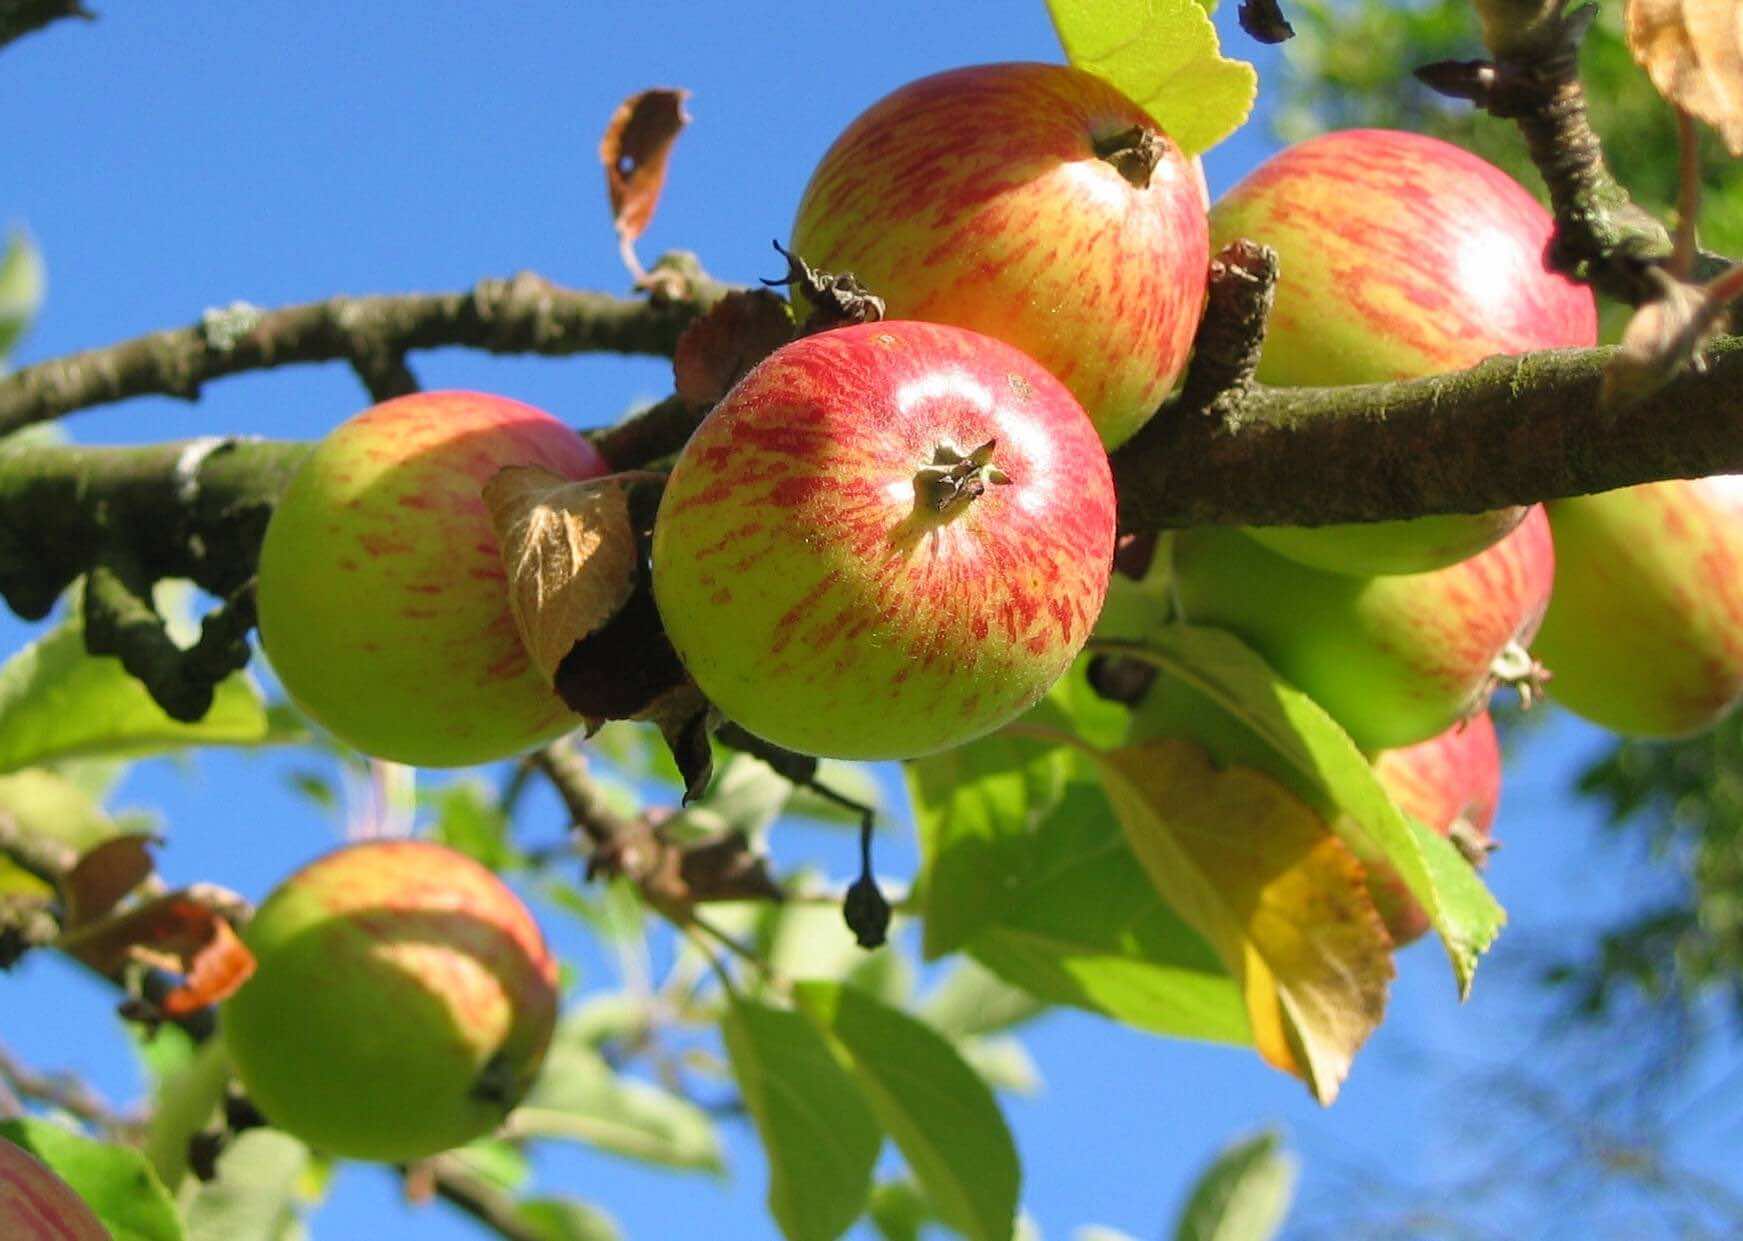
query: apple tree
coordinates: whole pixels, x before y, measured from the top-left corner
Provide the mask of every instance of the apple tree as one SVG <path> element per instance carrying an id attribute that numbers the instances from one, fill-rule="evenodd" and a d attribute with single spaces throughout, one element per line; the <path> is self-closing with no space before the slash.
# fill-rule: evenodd
<path id="1" fill-rule="evenodd" d="M 1156 1034 L 1240 1046 L 1330 1106 L 1384 1014 L 1397 948 L 1432 933 L 1463 996 L 1507 918 L 1481 879 L 1503 774 L 1490 697 L 1561 701 L 1624 737 L 1715 735 L 1743 693 L 1743 530 L 1727 476 L 1743 470 L 1731 312 L 1743 271 L 1699 243 L 1702 126 L 1743 150 L 1732 71 L 1739 32 L 1642 0 L 1623 6 L 1627 69 L 1668 99 L 1684 154 L 1671 229 L 1605 162 L 1578 68 L 1595 10 L 1529 0 L 1479 0 L 1420 79 L 1445 99 L 1384 120 L 1460 132 L 1480 112 L 1485 159 L 1434 136 L 1369 126 L 1299 142 L 1211 204 L 1199 158 L 1245 122 L 1259 86 L 1195 0 L 1049 0 L 1064 63 L 958 68 L 868 102 L 812 174 L 771 289 L 718 278 L 690 254 L 637 258 L 685 120 L 683 91 L 645 90 L 608 118 L 600 154 L 632 297 L 565 287 L 531 273 L 455 291 L 210 310 L 198 322 L 24 366 L 0 379 L 0 595 L 43 632 L 0 669 L 0 967 L 58 953 L 108 983 L 154 1074 L 151 1110 L 121 1124 L 72 1086 L 0 1064 L 0 1223 L 8 1236 L 287 1237 L 334 1160 L 370 1161 L 511 1239 L 614 1236 L 609 1219 L 574 1193 L 523 1191 L 530 1151 L 575 1140 L 691 1170 L 719 1164 L 705 1096 L 748 1118 L 767 1154 L 770 1225 L 789 1238 L 834 1238 L 864 1219 L 889 1238 L 937 1225 L 980 1239 L 1018 1233 L 1024 1176 L 998 1094 L 1013 1082 L 1011 1028 L 1056 1005 Z M 421 839 L 357 841 L 288 875 L 258 908 L 213 882 L 171 886 L 156 873 L 154 837 L 106 811 L 95 761 L 234 744 L 321 749 L 387 801 L 412 797 L 416 769 L 510 763 L 501 784 L 443 784 L 424 799 Z M 224 437 L 98 448 L 55 432 L 81 410 L 311 360 L 349 363 L 370 403 L 315 444 Z M 440 346 L 559 357 L 610 351 L 671 359 L 671 394 L 586 434 L 505 394 L 422 390 L 408 357 Z M 1269 1234 L 1288 1202 L 1289 1164 L 1266 1137 L 1231 1148 L 1190 1200 L 1183 1235 Z M 540 926 L 555 917 L 637 944 L 659 926 L 673 949 L 638 992 L 583 988 L 564 973 Z M 1311 21 L 1329 90 L 1291 105 L 1359 118 L 1366 88 L 1324 35 L 1336 23 L 1430 20 L 1250 0 L 1243 35 L 1271 44 Z M 769 842 L 789 816 L 857 832 L 855 874 L 780 867 Z M 918 836 L 919 868 L 898 882 L 873 864 L 892 792 L 864 761 L 897 760 Z M 0 350 L 16 343 L 41 297 L 41 257 L 20 237 L 0 264 Z M 76 3 L 0 5 L 0 40 L 67 35 Z M 550 789 L 568 820 L 560 847 L 531 846 L 525 792 Z"/>

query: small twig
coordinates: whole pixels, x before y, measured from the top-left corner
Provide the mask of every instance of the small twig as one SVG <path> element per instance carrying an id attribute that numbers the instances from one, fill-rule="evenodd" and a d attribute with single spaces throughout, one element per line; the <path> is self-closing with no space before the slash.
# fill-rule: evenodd
<path id="1" fill-rule="evenodd" d="M 1274 302 L 1279 266 L 1278 257 L 1272 247 L 1238 238 L 1221 249 L 1211 262 L 1206 307 L 1195 337 L 1192 359 L 1176 405 L 1182 417 L 1209 415 L 1230 429 L 1236 424 L 1239 406 L 1250 390 L 1260 360 L 1269 313 Z"/>
<path id="2" fill-rule="evenodd" d="M 546 1241 L 547 1233 L 536 1225 L 526 1222 L 520 1215 L 519 1204 L 512 1194 L 467 1166 L 462 1160 L 450 1154 L 440 1154 L 414 1167 L 428 1170 L 436 1196 L 509 1241 Z M 401 1168 L 402 1176 L 410 1175 L 413 1169 Z"/>
<path id="3" fill-rule="evenodd" d="M 636 821 L 618 814 L 610 808 L 604 793 L 589 776 L 586 761 L 564 740 L 558 740 L 543 747 L 530 756 L 531 765 L 547 777 L 563 802 L 573 825 L 585 835 L 596 851 L 620 844 L 628 837 L 643 829 Z"/>
<path id="4" fill-rule="evenodd" d="M 1679 173 L 1677 207 L 1677 224 L 1673 240 L 1674 248 L 1670 270 L 1673 276 L 1685 280 L 1692 276 L 1698 249 L 1698 225 L 1702 194 L 1700 159 L 1700 132 L 1693 118 L 1681 108 L 1676 108 L 1679 139 Z"/>
<path id="5" fill-rule="evenodd" d="M 76 0 L 0 0 L 0 46 L 4 46 L 57 20 L 72 18 L 95 20 L 95 14 L 85 8 Z"/>
<path id="6" fill-rule="evenodd" d="M 697 409 L 673 394 L 612 426 L 588 433 L 588 438 L 607 460 L 620 470 L 649 464 L 681 450 L 707 411 Z"/>
<path id="7" fill-rule="evenodd" d="M 140 1128 L 141 1118 L 117 1113 L 92 1089 L 74 1075 L 38 1072 L 23 1064 L 4 1047 L 0 1045 L 0 1082 L 20 1098 L 61 1110 L 110 1136 L 129 1136 Z"/>

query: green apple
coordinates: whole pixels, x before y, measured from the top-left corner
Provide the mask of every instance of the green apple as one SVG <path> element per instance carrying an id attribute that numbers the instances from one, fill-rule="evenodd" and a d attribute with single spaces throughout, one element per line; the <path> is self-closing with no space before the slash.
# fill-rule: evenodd
<path id="1" fill-rule="evenodd" d="M 0 1237 L 8 1241 L 109 1241 L 110 1233 L 79 1195 L 51 1169 L 17 1144 L 0 1137 Z"/>
<path id="2" fill-rule="evenodd" d="M 1557 588 L 1533 651 L 1552 674 L 1549 689 L 1556 700 L 1581 716 L 1626 736 L 1671 737 L 1702 731 L 1724 717 L 1743 695 L 1743 475 L 1693 480 L 1671 480 L 1554 502 L 1548 507 L 1559 557 Z"/>
<path id="3" fill-rule="evenodd" d="M 1279 386 L 1333 386 L 1415 378 L 1462 369 L 1493 355 L 1592 345 L 1596 339 L 1596 309 L 1590 290 L 1546 269 L 1543 255 L 1553 233 L 1553 219 L 1532 195 L 1500 169 L 1450 143 L 1408 132 L 1360 129 L 1325 134 L 1292 146 L 1261 165 L 1212 207 L 1212 248 L 1241 236 L 1269 245 L 1279 254 L 1280 274 L 1257 378 Z M 1521 520 L 1522 508 L 1487 513 L 1325 527 L 1263 527 L 1248 532 L 1273 550 L 1316 568 L 1362 576 L 1422 572 L 1463 560 L 1498 541 Z"/>
<path id="4" fill-rule="evenodd" d="M 425 392 L 384 402 L 345 422 L 322 441 L 292 479 L 269 524 L 259 559 L 258 594 L 261 641 L 286 692 L 310 716 L 342 740 L 373 756 L 416 765 L 451 766 L 484 762 L 525 751 L 579 724 L 530 662 L 510 612 L 498 544 L 480 489 L 501 467 L 532 464 L 576 480 L 606 473 L 610 467 L 584 439 L 553 417 L 519 402 L 479 392 Z"/>
<path id="5" fill-rule="evenodd" d="M 653 529 L 653 585 L 660 616 L 679 656 L 704 693 L 730 718 L 761 738 L 806 754 L 859 759 L 907 758 L 951 747 L 994 729 L 1031 707 L 1068 668 L 1090 633 L 1105 596 L 1114 548 L 1115 503 L 1106 452 L 1079 404 L 1041 365 L 1006 344 L 970 331 L 936 324 L 893 321 L 823 332 L 783 346 L 747 375 L 703 421 L 672 470 Z"/>
<path id="6" fill-rule="evenodd" d="M 1529 642 L 1547 606 L 1555 570 L 1548 521 L 1536 506 L 1517 528 L 1490 549 L 1455 565 L 1421 574 L 1363 578 L 1317 571 L 1272 552 L 1238 530 L 1208 527 L 1178 533 L 1173 544 L 1175 586 L 1186 621 L 1230 629 L 1263 655 L 1278 673 L 1317 700 L 1365 750 L 1381 750 L 1425 741 L 1484 706 L 1495 681 L 1492 665 L 1509 645 Z"/>
<path id="7" fill-rule="evenodd" d="M 816 267 L 854 274 L 885 300 L 889 317 L 950 323 L 1002 339 L 1038 360 L 1076 396 L 1110 449 L 1123 442 L 1154 414 L 1184 369 L 1202 308 L 1209 261 L 1202 175 L 1141 107 L 1086 70 L 1055 64 L 1005 63 L 960 68 L 909 83 L 872 106 L 841 134 L 815 170 L 797 212 L 790 250 Z"/>
<path id="8" fill-rule="evenodd" d="M 244 941 L 257 958 L 256 972 L 220 1009 L 220 1031 L 249 1097 L 271 1124 L 333 1155 L 401 1163 L 461 1145 L 493 1130 L 530 1087 L 550 1041 L 557 1005 L 556 967 L 530 911 L 494 874 L 466 856 L 441 846 L 410 840 L 364 842 L 338 850 L 297 871 L 274 890 L 245 928 Z"/>

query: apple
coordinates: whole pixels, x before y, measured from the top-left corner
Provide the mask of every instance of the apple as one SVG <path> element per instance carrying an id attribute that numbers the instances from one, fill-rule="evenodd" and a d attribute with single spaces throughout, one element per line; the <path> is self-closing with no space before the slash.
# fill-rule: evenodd
<path id="1" fill-rule="evenodd" d="M 447 766 L 485 762 L 529 749 L 579 724 L 528 659 L 510 611 L 496 536 L 480 490 L 505 465 L 536 465 L 574 479 L 603 475 L 610 467 L 586 441 L 552 416 L 506 397 L 442 390 L 386 401 L 348 420 L 325 438 L 296 472 L 268 525 L 258 563 L 258 610 L 262 644 L 286 692 L 311 717 L 343 741 L 373 756 L 416 765 Z"/>
<path id="2" fill-rule="evenodd" d="M 1472 864 L 1481 866 L 1491 848 L 1491 827 L 1499 803 L 1501 784 L 1501 753 L 1490 713 L 1480 711 L 1426 742 L 1381 753 L 1374 761 L 1375 774 L 1400 809 L 1443 837 L 1450 837 Z M 1395 944 L 1402 946 L 1421 937 L 1431 926 L 1427 915 L 1394 871 L 1371 871 L 1368 888 Z"/>
<path id="3" fill-rule="evenodd" d="M 1548 521 L 1536 505 L 1516 529 L 1491 548 L 1457 564 L 1421 574 L 1364 578 L 1318 571 L 1271 552 L 1235 528 L 1209 527 L 1180 532 L 1173 541 L 1174 586 L 1186 621 L 1230 629 L 1265 657 L 1278 673 L 1317 700 L 1363 749 L 1374 751 L 1422 742 L 1483 707 L 1496 680 L 1491 666 L 1513 644 L 1525 645 L 1535 632 L 1549 600 L 1555 561 Z"/>
<path id="4" fill-rule="evenodd" d="M 1202 175 L 1141 107 L 1089 72 L 1062 65 L 1005 62 L 957 69 L 909 83 L 875 104 L 841 133 L 813 174 L 799 206 L 790 249 L 815 267 L 854 274 L 885 301 L 890 317 L 955 324 L 1005 341 L 1034 357 L 1074 393 L 1110 449 L 1127 439 L 1154 413 L 1183 370 L 1202 309 L 1209 259 Z"/>
<path id="5" fill-rule="evenodd" d="M 824 332 L 783 346 L 744 377 L 703 421 L 670 473 L 651 540 L 653 583 L 659 613 L 681 661 L 725 716 L 764 739 L 805 754 L 861 759 L 907 758 L 951 747 L 994 729 L 1031 707 L 1066 670 L 1090 633 L 1107 589 L 1115 538 L 1115 499 L 1105 450 L 1079 404 L 1045 368 L 1007 344 L 959 327 L 893 320 Z"/>
<path id="6" fill-rule="evenodd" d="M 1290 147 L 1260 166 L 1213 206 L 1210 219 L 1213 248 L 1242 236 L 1269 245 L 1279 253 L 1280 273 L 1257 378 L 1278 386 L 1333 386 L 1415 378 L 1466 368 L 1490 356 L 1595 344 L 1598 325 L 1592 292 L 1545 268 L 1544 253 L 1553 233 L 1553 219 L 1532 195 L 1500 169 L 1449 143 L 1410 132 L 1359 129 L 1326 134 Z M 1248 532 L 1271 549 L 1313 567 L 1361 576 L 1421 572 L 1463 560 L 1497 541 L 1519 522 L 1522 508 L 1487 513 L 1320 527 L 1263 527 Z"/>
<path id="7" fill-rule="evenodd" d="M 301 868 L 273 891 L 244 929 L 244 940 L 257 959 L 256 973 L 220 1007 L 220 1031 L 249 1098 L 271 1124 L 335 1156 L 397 1162 L 418 1159 L 489 1133 L 531 1086 L 552 1035 L 557 1005 L 556 967 L 530 911 L 492 872 L 464 855 L 440 845 L 410 840 L 380 840 L 344 847 Z"/>
<path id="8" fill-rule="evenodd" d="M 1695 480 L 1670 480 L 1554 502 L 1548 506 L 1560 562 L 1556 591 L 1533 651 L 1550 670 L 1552 696 L 1575 713 L 1621 734 L 1668 738 L 1702 731 L 1726 715 L 1743 695 L 1743 476 L 1731 475 Z"/>
<path id="9" fill-rule="evenodd" d="M 44 1163 L 15 1143 L 0 1136 L 0 1237 L 10 1241 L 109 1241 L 110 1233 L 76 1191 Z"/>

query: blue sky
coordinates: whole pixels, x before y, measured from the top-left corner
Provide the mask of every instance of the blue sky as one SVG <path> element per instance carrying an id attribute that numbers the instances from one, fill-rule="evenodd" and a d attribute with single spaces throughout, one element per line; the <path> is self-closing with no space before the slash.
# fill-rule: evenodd
<path id="1" fill-rule="evenodd" d="M 769 240 L 784 237 L 812 164 L 847 120 L 890 89 L 931 71 L 987 60 L 1060 58 L 1040 0 L 850 5 L 547 2 L 483 5 L 450 0 L 156 5 L 133 0 L 91 0 L 98 23 L 63 23 L 0 52 L 0 111 L 11 123 L 0 153 L 0 223 L 28 224 L 49 262 L 50 300 L 16 359 L 23 363 L 194 320 L 202 309 L 244 299 L 267 307 L 335 294 L 455 288 L 527 268 L 574 286 L 624 290 L 595 151 L 603 123 L 623 96 L 652 84 L 688 87 L 694 123 L 679 140 L 661 211 L 639 250 L 647 261 L 669 246 L 697 250 L 714 274 L 740 282 L 779 271 Z M 1592 816 L 1564 796 L 1572 774 L 1602 736 L 1563 716 L 1533 738 L 1507 778 L 1493 881 L 1514 919 L 1467 1005 L 1457 1005 L 1445 959 L 1430 945 L 1404 952 L 1388 1018 L 1330 1111 L 1246 1053 L 1157 1040 L 1072 1012 L 1047 1017 L 1027 1033 L 1046 1088 L 1006 1106 L 1025 1162 L 1025 1204 L 1050 1238 L 1093 1222 L 1155 1237 L 1196 1168 L 1236 1132 L 1280 1122 L 1304 1160 L 1306 1193 L 1336 1196 L 1352 1169 L 1434 1187 L 1460 1158 L 1472 1101 L 1460 1073 L 1490 1056 L 1532 1062 L 1548 1055 L 1534 1037 L 1544 1001 L 1526 977 L 1542 946 L 1642 898 L 1623 851 L 1600 843 Z M 161 861 L 171 880 L 212 879 L 257 898 L 294 865 L 335 843 L 336 825 L 288 792 L 286 775 L 308 757 L 212 754 L 195 763 L 142 763 L 117 800 L 162 807 L 170 840 Z M 539 1165 L 540 1185 L 597 1201 L 635 1238 L 767 1235 L 762 1159 L 747 1129 L 728 1126 L 732 1171 L 727 1181 L 651 1171 L 581 1150 L 554 1154 Z M 312 439 L 366 404 L 353 375 L 334 364 L 220 380 L 198 405 L 150 398 L 79 415 L 66 425 L 82 441 L 139 442 L 218 432 Z M 104 993 L 40 954 L 0 986 L 0 1041 L 33 1063 L 79 1069 L 118 1099 L 138 1090 Z M 516 360 L 449 350 L 412 359 L 425 386 L 491 388 L 590 426 L 669 390 L 669 365 L 649 359 Z M 389 1176 L 354 1167 L 313 1221 L 316 1238 L 477 1236 L 470 1224 L 435 1206 L 408 1215 Z M 1691 1123 L 1678 1152 L 1736 1190 L 1743 1180 L 1722 1153 L 1742 1136 L 1720 1116 L 1717 1131 Z M 1257 124 L 1207 157 L 1212 193 L 1225 189 L 1271 147 Z M 781 845 L 784 860 L 817 857 L 845 877 L 852 854 L 843 836 L 795 834 Z M 1579 1211 L 1556 1205 L 1547 1190 L 1520 1207 L 1535 1236 L 1578 1236 Z M 609 982 L 610 962 L 571 928 L 550 928 L 581 963 L 584 986 Z M 1221 16 L 1227 46 L 1271 70 L 1275 61 L 1232 28 L 1231 3 Z M 559 830 L 557 807 L 541 798 L 524 819 L 535 835 Z M 911 846 L 885 847 L 879 867 L 897 878 L 912 871 Z M 1498 1100 L 1484 1124 L 1529 1134 Z M 0 626 L 8 650 L 34 631 L 8 617 Z"/>

